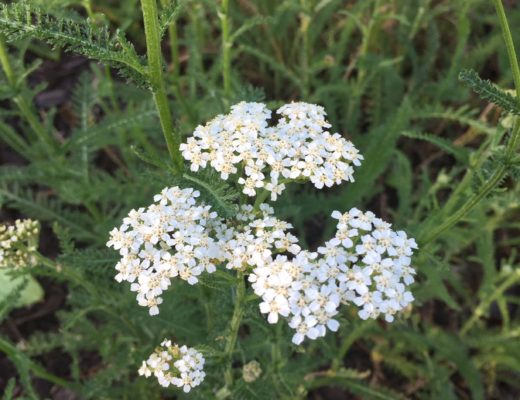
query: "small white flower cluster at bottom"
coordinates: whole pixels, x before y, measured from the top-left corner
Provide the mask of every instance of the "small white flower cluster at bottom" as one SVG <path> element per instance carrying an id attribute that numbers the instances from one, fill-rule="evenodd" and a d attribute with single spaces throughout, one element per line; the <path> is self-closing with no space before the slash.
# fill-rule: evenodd
<path id="1" fill-rule="evenodd" d="M 193 388 L 201 384 L 205 377 L 205 373 L 203 370 L 205 360 L 201 353 L 195 349 L 184 346 L 180 347 L 176 344 L 172 344 L 171 340 L 165 339 L 157 349 L 151 354 L 147 360 L 143 362 L 138 374 L 147 377 L 154 375 L 157 379 L 160 385 L 167 387 L 171 384 L 180 388 L 187 393 Z"/>

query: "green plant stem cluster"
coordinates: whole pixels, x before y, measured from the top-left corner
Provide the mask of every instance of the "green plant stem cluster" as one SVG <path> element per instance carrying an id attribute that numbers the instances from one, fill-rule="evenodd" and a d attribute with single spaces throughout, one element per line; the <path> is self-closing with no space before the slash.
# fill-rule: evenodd
<path id="1" fill-rule="evenodd" d="M 485 185 L 462 205 L 452 214 L 447 216 L 445 212 L 441 211 L 438 215 L 444 220 L 424 235 L 419 238 L 419 243 L 423 245 L 427 244 L 437 238 L 445 231 L 452 227 L 468 214 L 481 200 L 490 194 L 509 172 L 513 158 L 518 152 L 520 137 L 520 120 L 516 117 L 511 135 L 505 147 L 505 156 L 503 162 L 494 172 Z M 509 26 L 501 0 L 493 0 L 506 46 L 516 91 L 517 95 L 516 97 L 520 108 L 520 70 Z"/>

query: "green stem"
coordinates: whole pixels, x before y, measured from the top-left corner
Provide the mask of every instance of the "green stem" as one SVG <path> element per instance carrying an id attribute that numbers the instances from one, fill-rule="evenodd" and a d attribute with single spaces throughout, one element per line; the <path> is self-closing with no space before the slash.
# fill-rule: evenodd
<path id="1" fill-rule="evenodd" d="M 0 61 L 8 82 L 11 87 L 14 87 L 16 83 L 16 78 L 10 62 L 6 47 L 5 41 L 3 37 L 0 37 Z"/>
<path id="2" fill-rule="evenodd" d="M 145 31 L 148 62 L 148 72 L 151 88 L 160 119 L 162 129 L 173 164 L 177 173 L 182 173 L 183 167 L 182 157 L 179 148 L 181 141 L 180 133 L 174 129 L 173 122 L 166 93 L 163 77 L 163 65 L 158 23 L 158 16 L 156 0 L 141 0 L 141 4 Z"/>
<path id="3" fill-rule="evenodd" d="M 14 346 L 8 342 L 1 338 L 0 339 L 0 351 L 4 353 L 16 364 L 16 360 L 20 361 L 29 368 L 36 377 L 40 378 L 53 383 L 57 385 L 74 391 L 75 387 L 73 383 L 67 381 L 49 372 L 39 365 L 31 361 L 23 355 L 23 356 L 20 355 L 20 351 Z M 24 359 L 22 360 L 22 356 Z"/>
<path id="4" fill-rule="evenodd" d="M 374 5 L 374 10 L 370 20 L 369 24 L 364 33 L 363 37 L 360 51 L 358 59 L 362 59 L 367 55 L 372 39 L 376 25 L 376 22 L 378 22 L 378 14 L 381 4 L 381 0 L 375 0 Z M 366 73 L 366 69 L 360 66 L 358 76 L 358 83 L 364 80 Z"/>
<path id="5" fill-rule="evenodd" d="M 224 90 L 224 94 L 227 101 L 229 101 L 231 94 L 231 48 L 232 44 L 230 40 L 230 26 L 228 13 L 229 11 L 229 0 L 222 0 L 221 8 L 219 15 L 221 21 L 222 41 L 222 73 Z"/>
<path id="6" fill-rule="evenodd" d="M 503 178 L 507 171 L 507 166 L 500 166 L 494 173 L 485 185 L 475 194 L 469 199 L 453 214 L 442 223 L 431 230 L 429 234 L 423 238 L 419 240 L 420 245 L 423 246 L 435 239 L 442 233 L 453 226 L 466 215 L 484 198 L 488 195 Z M 444 213 L 440 213 L 441 217 Z"/>
<path id="7" fill-rule="evenodd" d="M 499 20 L 508 55 L 513 77 L 514 84 L 516 91 L 516 98 L 520 107 L 520 70 L 514 44 L 504 8 L 501 0 L 493 0 Z M 518 141 L 520 136 L 517 129 L 517 134 L 512 136 L 509 142 L 509 146 L 506 150 L 506 157 L 509 161 L 518 147 Z"/>
<path id="8" fill-rule="evenodd" d="M 267 190 L 263 189 L 263 191 L 259 194 L 257 196 L 254 204 L 253 211 L 254 212 L 258 211 L 261 204 L 263 204 L 270 194 L 271 193 Z"/>
<path id="9" fill-rule="evenodd" d="M 17 106 L 20 112 L 36 135 L 44 144 L 48 149 L 50 154 L 54 153 L 55 145 L 56 144 L 45 128 L 41 123 L 35 113 L 31 105 L 23 95 L 24 94 L 19 93 L 12 99 Z M 0 62 L 10 87 L 15 91 L 17 91 L 17 87 L 16 76 L 9 59 L 4 38 L 0 36 Z"/>
<path id="10" fill-rule="evenodd" d="M 181 90 L 180 71 L 179 40 L 177 30 L 177 24 L 174 19 L 168 26 L 168 34 L 171 56 L 170 60 L 171 66 L 171 78 L 173 82 L 172 89 L 176 99 L 179 103 L 183 110 L 187 115 L 191 123 L 196 123 L 196 117 L 192 108 L 183 95 Z M 169 2 L 168 0 L 160 0 L 163 7 L 168 6 Z"/>
<path id="11" fill-rule="evenodd" d="M 362 322 L 356 327 L 344 338 L 342 342 L 339 350 L 335 358 L 333 359 L 330 370 L 334 372 L 338 372 L 340 368 L 343 364 L 343 361 L 348 351 L 354 342 L 366 332 L 373 324 L 371 322 L 373 321 L 369 321 L 365 322 Z"/>
<path id="12" fill-rule="evenodd" d="M 496 300 L 500 295 L 517 282 L 520 278 L 520 269 L 517 269 L 499 286 L 494 290 L 492 294 L 481 302 L 475 309 L 470 319 L 465 323 L 460 332 L 460 336 L 465 336 L 467 333 L 484 313 L 488 309 L 492 302 Z"/>
<path id="13" fill-rule="evenodd" d="M 235 303 L 234 309 L 230 325 L 228 339 L 224 352 L 227 365 L 224 377 L 225 381 L 225 388 L 230 389 L 233 383 L 233 373 L 232 368 L 233 356 L 238 336 L 238 332 L 244 312 L 244 303 L 246 291 L 243 271 L 239 271 L 237 277 L 237 283 Z"/>
<path id="14" fill-rule="evenodd" d="M 302 69 L 303 75 L 302 79 L 303 83 L 303 98 L 307 98 L 309 96 L 310 84 L 309 62 L 310 56 L 310 51 L 309 28 L 312 19 L 310 15 L 311 9 L 308 0 L 302 0 L 301 4 L 304 11 L 301 15 L 300 20 L 300 29 L 302 37 L 302 44 L 300 56 L 301 58 Z"/>
<path id="15" fill-rule="evenodd" d="M 501 0 L 493 0 L 499 20 L 508 55 L 510 64 L 512 70 L 514 83 L 517 95 L 516 98 L 520 106 L 520 71 L 513 41 L 509 26 L 503 5 Z"/>
<path id="16" fill-rule="evenodd" d="M 280 396 L 284 391 L 281 386 L 279 377 L 283 362 L 282 357 L 280 346 L 280 342 L 282 331 L 282 324 L 276 324 L 274 339 L 271 344 L 272 375 L 272 381 L 278 395 Z"/>
<path id="17" fill-rule="evenodd" d="M 442 223 L 431 230 L 429 234 L 423 239 L 419 239 L 420 244 L 424 245 L 430 242 L 436 238 L 443 232 L 453 226 L 466 215 L 501 182 L 501 181 L 508 172 L 509 164 L 513 158 L 518 148 L 518 143 L 520 140 L 520 120 L 517 118 L 514 125 L 511 136 L 506 146 L 504 162 L 493 174 L 485 185 L 475 194 L 471 197 L 453 214 Z M 498 16 L 506 46 L 513 75 L 515 86 L 517 93 L 516 97 L 520 106 L 520 71 L 512 38 L 508 23 L 501 0 L 493 0 Z M 442 216 L 446 214 L 442 212 L 438 215 Z M 446 211 L 446 205 L 443 210 Z"/>

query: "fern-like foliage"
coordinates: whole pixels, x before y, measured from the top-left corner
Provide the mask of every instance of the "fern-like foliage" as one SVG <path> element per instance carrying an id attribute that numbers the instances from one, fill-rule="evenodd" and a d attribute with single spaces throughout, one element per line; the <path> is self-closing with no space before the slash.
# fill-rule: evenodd
<path id="1" fill-rule="evenodd" d="M 472 190 L 476 193 L 480 191 L 482 187 L 489 181 L 499 168 L 506 167 L 508 174 L 505 174 L 495 188 L 490 194 L 492 195 L 497 193 L 503 191 L 503 185 L 509 173 L 511 173 L 513 169 L 510 163 L 507 159 L 504 153 L 504 146 L 499 146 L 494 149 L 491 155 L 483 162 L 481 167 L 475 173 L 472 179 Z"/>
<path id="2" fill-rule="evenodd" d="M 26 38 L 41 40 L 55 47 L 62 47 L 68 50 L 99 61 L 117 69 L 121 75 L 133 81 L 142 86 L 147 84 L 147 75 L 145 66 L 142 59 L 136 52 L 132 44 L 118 31 L 112 35 L 106 26 L 99 27 L 92 24 L 88 21 L 67 19 L 59 16 L 49 14 L 37 7 L 31 6 L 27 1 L 0 5 L 0 34 L 4 35 L 10 42 Z"/>
<path id="3" fill-rule="evenodd" d="M 459 79 L 467 84 L 472 89 L 483 99 L 487 100 L 492 103 L 495 104 L 507 112 L 519 116 L 520 114 L 520 108 L 516 98 L 495 85 L 491 81 L 482 79 L 474 70 L 462 70 L 459 75 Z"/>
<path id="4" fill-rule="evenodd" d="M 84 71 L 80 76 L 72 96 L 72 102 L 74 114 L 77 118 L 80 130 L 85 131 L 92 123 L 92 108 L 98 100 L 98 94 L 96 89 L 92 84 L 92 77 L 90 73 Z"/>
<path id="5" fill-rule="evenodd" d="M 446 139 L 429 133 L 413 131 L 405 131 L 401 133 L 404 136 L 415 139 L 426 141 L 438 147 L 447 153 L 451 154 L 456 158 L 466 163 L 468 160 L 468 155 L 466 150 L 460 147 L 453 146 L 453 143 Z"/>
<path id="6" fill-rule="evenodd" d="M 169 25 L 176 20 L 179 16 L 182 10 L 184 5 L 182 1 L 174 0 L 162 10 L 159 15 L 159 30 L 161 38 L 165 33 Z"/>
<path id="7" fill-rule="evenodd" d="M 79 212 L 73 211 L 65 208 L 63 204 L 55 198 L 51 198 L 42 193 L 34 193 L 28 189 L 22 189 L 15 185 L 11 185 L 11 187 L 0 187 L 0 204 L 7 204 L 21 211 L 26 215 L 36 218 L 42 221 L 50 221 L 57 222 L 66 227 L 71 229 L 77 236 L 86 239 L 92 239 L 97 238 L 93 231 L 85 226 L 89 224 L 85 216 Z"/>
<path id="8" fill-rule="evenodd" d="M 439 119 L 457 123 L 462 125 L 466 125 L 476 130 L 476 131 L 484 133 L 488 135 L 494 135 L 496 131 L 495 127 L 493 127 L 478 119 L 478 110 L 471 108 L 467 105 L 455 108 L 451 107 L 444 107 L 439 104 L 422 107 L 414 111 L 413 119 Z"/>
<path id="9" fill-rule="evenodd" d="M 239 192 L 226 183 L 225 181 L 221 180 L 219 174 L 212 170 L 204 170 L 195 174 L 193 173 L 184 173 L 180 179 L 179 186 L 194 187 L 200 191 L 202 199 L 213 207 L 221 217 L 228 218 L 232 217 L 237 213 L 237 208 L 234 203 L 239 196 Z"/>
<path id="10" fill-rule="evenodd" d="M 190 187 L 200 191 L 201 195 L 201 200 L 212 206 L 212 207 L 222 218 L 230 218 L 237 214 L 237 210 L 236 201 L 240 195 L 239 191 L 220 178 L 219 174 L 215 170 L 209 169 L 204 169 L 197 172 L 186 172 L 180 176 L 174 174 L 170 165 L 165 161 L 134 148 L 134 153 L 143 161 L 163 171 L 171 171 L 172 175 L 164 178 L 162 183 L 169 186 Z"/>
<path id="11" fill-rule="evenodd" d="M 150 104 L 143 104 L 141 109 L 137 110 L 133 109 L 129 111 L 122 112 L 121 114 L 112 115 L 107 117 L 101 122 L 84 130 L 80 129 L 74 131 L 71 137 L 63 147 L 67 150 L 83 145 L 87 144 L 95 148 L 100 148 L 112 142 L 115 138 L 109 134 L 119 129 L 128 129 L 135 126 L 139 126 L 148 121 L 156 117 L 156 111 L 150 107 Z"/>

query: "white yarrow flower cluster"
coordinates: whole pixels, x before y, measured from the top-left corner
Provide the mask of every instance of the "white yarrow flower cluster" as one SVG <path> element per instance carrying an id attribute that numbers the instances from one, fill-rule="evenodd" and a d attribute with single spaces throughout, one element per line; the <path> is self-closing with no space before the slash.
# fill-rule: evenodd
<path id="1" fill-rule="evenodd" d="M 253 207 L 249 205 L 242 206 L 235 218 L 241 223 L 237 226 L 229 227 L 223 222 L 216 235 L 219 240 L 219 244 L 224 254 L 226 269 L 244 270 L 248 267 L 263 266 L 272 263 L 274 254 L 288 252 L 295 255 L 301 250 L 296 237 L 287 231 L 292 228 L 292 225 L 273 216 L 274 212 L 273 208 L 266 204 L 260 204 L 258 213 L 253 213 Z"/>
<path id="2" fill-rule="evenodd" d="M 147 377 L 153 376 L 157 378 L 159 384 L 165 387 L 172 385 L 182 388 L 184 392 L 188 393 L 193 388 L 201 384 L 205 377 L 204 366 L 205 360 L 201 353 L 195 349 L 184 346 L 180 347 L 169 340 L 164 340 L 161 344 L 150 356 L 147 360 L 143 362 L 139 370 L 139 375 Z"/>
<path id="3" fill-rule="evenodd" d="M 37 261 L 34 254 L 37 249 L 40 230 L 40 222 L 29 219 L 24 220 L 16 220 L 14 225 L 0 224 L 0 268 L 4 267 L 21 268 L 34 266 Z"/>
<path id="4" fill-rule="evenodd" d="M 412 283 L 415 271 L 410 265 L 410 260 L 413 250 L 417 248 L 415 241 L 407 238 L 403 231 L 395 232 L 390 229 L 391 225 L 374 216 L 371 212 L 363 213 L 355 208 L 344 214 L 335 211 L 332 216 L 339 220 L 335 237 L 327 242 L 315 252 L 300 251 L 291 260 L 285 255 L 278 254 L 272 262 L 256 267 L 250 275 L 249 279 L 256 294 L 261 297 L 260 312 L 267 314 L 268 323 L 277 323 L 280 316 L 286 318 L 295 332 L 292 341 L 299 345 L 305 338 L 314 339 L 324 336 L 328 330 L 337 331 L 339 323 L 335 317 L 341 304 L 352 303 L 361 308 L 359 315 L 362 319 L 377 318 L 381 313 L 389 323 L 393 321 L 395 313 L 404 308 L 413 300 L 413 295 L 405 288 Z"/>
<path id="5" fill-rule="evenodd" d="M 196 203 L 200 193 L 191 189 L 167 188 L 154 197 L 154 203 L 148 207 L 130 211 L 120 227 L 112 230 L 107 245 L 119 251 L 122 258 L 115 267 L 118 272 L 115 278 L 118 282 L 127 281 L 131 283 L 131 290 L 136 292 L 139 305 L 148 307 L 151 315 L 159 314 L 158 306 L 162 303 L 161 293 L 170 287 L 172 278 L 178 277 L 193 285 L 198 282 L 198 276 L 205 271 L 212 274 L 216 269 L 216 264 L 222 261 L 222 255 L 216 241 L 210 237 L 208 228 L 217 217 L 216 213 L 211 211 L 209 206 Z"/>
<path id="6" fill-rule="evenodd" d="M 233 106 L 230 113 L 226 115 L 219 115 L 205 125 L 196 127 L 193 135 L 180 147 L 183 157 L 190 162 L 192 171 L 196 171 L 209 165 L 220 173 L 222 179 L 227 180 L 230 175 L 238 174 L 238 182 L 243 188 L 243 193 L 254 197 L 258 189 L 263 188 L 271 193 L 271 200 L 275 201 L 285 188 L 285 183 L 290 181 L 309 180 L 319 189 L 344 182 L 353 181 L 353 167 L 360 165 L 363 158 L 353 144 L 336 133 L 332 134 L 327 131 L 331 126 L 325 119 L 326 114 L 322 106 L 300 102 L 287 104 L 277 110 L 279 120 L 275 126 L 269 126 L 268 122 L 271 118 L 271 112 L 263 103 L 250 103 L 242 102 Z"/>
<path id="7" fill-rule="evenodd" d="M 392 322 L 396 313 L 409 305 L 414 299 L 412 294 L 406 288 L 414 282 L 415 269 L 411 265 L 411 257 L 414 251 L 418 246 L 413 238 L 408 238 L 404 231 L 393 231 L 390 224 L 378 218 L 371 212 L 364 213 L 354 207 L 348 212 L 342 214 L 337 211 L 333 212 L 332 217 L 338 220 L 336 236 L 325 245 L 338 248 L 343 258 L 348 257 L 350 268 L 340 280 L 339 287 L 343 302 L 351 302 L 361 308 L 358 314 L 363 319 L 376 318 L 380 315 L 384 315 L 387 322 Z M 331 262 L 332 267 L 341 268 L 342 264 L 337 258 Z"/>

